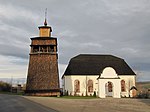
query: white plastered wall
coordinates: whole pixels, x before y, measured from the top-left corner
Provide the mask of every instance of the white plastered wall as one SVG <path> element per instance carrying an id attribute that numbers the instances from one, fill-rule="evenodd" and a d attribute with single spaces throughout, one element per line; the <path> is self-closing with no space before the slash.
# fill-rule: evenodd
<path id="1" fill-rule="evenodd" d="M 98 79 L 97 81 L 98 75 L 76 75 L 70 76 L 72 75 L 66 75 L 68 76 L 64 76 L 63 80 L 65 80 L 63 85 L 64 87 L 63 86 L 64 90 L 63 88 L 64 91 L 68 91 L 69 95 L 74 95 L 75 94 L 74 89 L 74 82 L 75 80 L 79 80 L 80 82 L 80 92 L 76 93 L 77 94 L 81 96 L 84 95 L 85 97 L 86 93 L 86 82 L 88 82 L 88 80 L 92 80 L 93 82 L 93 92 L 88 92 L 88 89 L 87 92 L 88 95 L 93 95 L 95 90 L 96 94 L 98 93 Z"/>
<path id="2" fill-rule="evenodd" d="M 113 90 L 112 95 L 113 98 L 120 98 L 121 87 L 120 83 L 120 79 L 99 79 L 99 92 L 98 97 L 103 98 L 107 97 L 106 96 L 106 86 L 105 88 L 106 84 L 106 83 L 111 82 L 113 86 Z"/>
<path id="3" fill-rule="evenodd" d="M 106 96 L 106 84 L 109 82 L 111 82 L 113 87 L 112 97 L 116 98 L 120 98 L 121 88 L 120 79 L 117 74 L 115 70 L 111 67 L 106 67 L 103 71 L 98 81 L 99 81 L 99 92 L 98 96 L 101 98 L 105 98 Z"/>
<path id="4" fill-rule="evenodd" d="M 125 81 L 125 92 L 121 92 L 121 96 L 124 97 L 129 97 L 129 94 L 131 98 L 132 96 L 132 89 L 130 92 L 130 90 L 132 86 L 136 86 L 135 83 L 136 82 L 135 79 L 136 76 L 134 75 L 120 75 L 120 77 L 119 75 L 120 79 Z"/>
<path id="5" fill-rule="evenodd" d="M 130 88 L 133 86 L 135 86 L 135 75 L 116 75 L 114 71 L 111 70 L 113 69 L 110 69 L 104 73 L 106 74 L 106 73 L 110 73 L 111 75 L 110 77 L 108 74 L 106 76 L 104 75 L 105 74 L 101 75 L 101 78 L 107 78 L 105 79 L 99 79 L 99 81 L 96 79 L 100 76 L 99 75 L 72 75 L 74 76 L 68 75 L 63 77 L 63 90 L 66 91 L 64 90 L 68 91 L 69 95 L 74 95 L 74 82 L 77 78 L 80 82 L 80 92 L 76 94 L 80 95 L 86 95 L 86 80 L 88 81 L 89 79 L 93 80 L 93 92 L 89 93 L 90 92 L 87 92 L 89 96 L 90 94 L 93 95 L 95 90 L 96 92 L 96 93 L 99 97 L 104 98 L 105 98 L 106 94 L 105 93 L 105 84 L 109 81 L 113 83 L 114 88 L 113 92 L 113 96 L 114 98 L 118 98 L 122 96 L 125 97 L 129 97 L 129 94 L 131 98 L 132 96 L 132 91 L 129 92 Z M 123 80 L 124 80 L 126 85 L 126 90 L 125 92 L 121 92 L 121 85 L 120 81 Z M 121 79 L 117 79 L 118 76 Z M 113 76 L 112 73 L 114 74 Z M 115 79 L 110 79 L 113 78 Z"/>

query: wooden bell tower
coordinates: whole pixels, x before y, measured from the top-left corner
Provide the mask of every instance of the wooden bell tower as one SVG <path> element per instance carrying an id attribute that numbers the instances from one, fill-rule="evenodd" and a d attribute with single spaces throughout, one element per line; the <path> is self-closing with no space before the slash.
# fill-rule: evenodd
<path id="1" fill-rule="evenodd" d="M 47 26 L 47 20 L 45 19 L 44 25 L 39 27 L 39 37 L 35 37 L 31 38 L 31 46 L 29 64 L 28 69 L 27 82 L 26 87 L 26 91 L 25 91 L 27 95 L 46 96 L 56 96 L 60 95 L 59 82 L 58 67 L 58 63 L 57 44 L 57 38 L 51 37 L 52 28 L 49 26 Z"/>

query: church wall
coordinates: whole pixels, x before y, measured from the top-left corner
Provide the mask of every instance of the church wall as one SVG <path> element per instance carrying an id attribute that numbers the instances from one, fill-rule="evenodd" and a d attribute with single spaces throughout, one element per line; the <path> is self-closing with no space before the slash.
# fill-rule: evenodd
<path id="1" fill-rule="evenodd" d="M 115 69 L 111 67 L 106 67 L 103 71 L 98 81 L 99 81 L 99 92 L 98 96 L 101 98 L 105 98 L 107 96 L 111 96 L 115 98 L 120 98 L 121 86 L 120 79 L 116 73 Z M 111 92 L 109 89 L 108 84 L 111 84 Z"/>
<path id="2" fill-rule="evenodd" d="M 75 80 L 79 80 L 80 82 L 80 92 L 77 92 L 76 95 L 83 96 L 87 95 L 86 94 L 86 90 L 87 90 L 87 93 L 89 96 L 94 94 L 94 90 L 97 94 L 98 92 L 98 79 L 97 81 L 98 75 L 91 76 L 87 75 L 88 76 L 84 75 L 85 76 L 81 75 L 83 76 L 79 75 L 75 75 L 73 76 L 64 76 L 63 80 L 64 84 L 63 83 L 64 87 L 64 91 L 68 91 L 69 95 L 75 95 L 75 93 L 74 88 L 75 90 L 74 86 L 74 82 Z M 88 80 L 92 80 L 93 82 L 93 92 L 88 92 L 88 88 L 86 89 L 86 80 L 88 83 Z"/>
<path id="3" fill-rule="evenodd" d="M 96 93 L 99 97 L 103 98 L 107 97 L 105 95 L 106 90 L 105 92 L 106 87 L 105 89 L 105 84 L 109 81 L 113 83 L 114 88 L 113 89 L 113 97 L 116 98 L 125 97 L 129 97 L 129 88 L 132 88 L 130 87 L 135 86 L 135 75 L 118 75 L 120 79 L 99 79 L 99 81 L 97 80 L 98 76 L 99 75 L 88 76 L 79 75 L 67 76 L 69 75 L 65 76 L 64 75 L 63 82 L 63 90 L 66 91 L 64 90 L 68 91 L 69 95 L 75 95 L 74 88 L 74 81 L 78 79 L 80 82 L 80 92 L 78 92 L 75 94 L 80 96 L 84 95 L 85 97 L 86 93 L 86 80 L 88 81 L 89 79 L 93 80 L 93 92 L 89 93 L 88 91 L 88 94 L 89 96 L 94 94 L 94 91 L 96 91 Z M 126 91 L 125 92 L 121 92 L 121 80 L 124 80 L 125 82 L 126 87 Z M 130 91 L 130 97 L 132 97 L 132 91 Z"/>
<path id="4" fill-rule="evenodd" d="M 106 90 L 107 92 L 106 88 L 106 84 L 109 82 L 111 82 L 113 87 L 112 97 L 116 98 L 120 98 L 121 87 L 120 83 L 120 79 L 99 79 L 99 91 L 98 96 L 101 98 L 105 98 L 106 96 Z"/>
<path id="5" fill-rule="evenodd" d="M 101 79 L 102 77 L 105 78 L 114 78 L 118 77 L 118 76 L 114 68 L 110 67 L 106 67 L 103 71 L 101 75 Z"/>
<path id="6" fill-rule="evenodd" d="M 121 92 L 121 96 L 124 97 L 129 97 L 129 94 L 131 98 L 132 96 L 132 91 L 129 92 L 129 91 L 132 86 L 136 86 L 135 83 L 136 82 L 135 77 L 137 76 L 133 75 L 120 75 L 120 77 L 119 75 L 120 79 L 125 81 L 126 92 L 125 90 L 125 92 Z"/>

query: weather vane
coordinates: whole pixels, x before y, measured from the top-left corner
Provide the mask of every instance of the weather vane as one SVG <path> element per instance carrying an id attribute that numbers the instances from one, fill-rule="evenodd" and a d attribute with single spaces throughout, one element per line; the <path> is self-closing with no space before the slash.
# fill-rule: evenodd
<path id="1" fill-rule="evenodd" d="M 47 7 L 45 10 L 45 20 L 47 17 Z"/>
<path id="2" fill-rule="evenodd" d="M 45 10 L 45 20 L 44 25 L 47 26 L 47 7 Z"/>

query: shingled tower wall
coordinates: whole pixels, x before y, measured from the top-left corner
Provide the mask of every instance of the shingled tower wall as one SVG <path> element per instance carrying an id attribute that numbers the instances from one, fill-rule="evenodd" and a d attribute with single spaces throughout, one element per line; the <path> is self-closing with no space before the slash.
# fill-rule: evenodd
<path id="1" fill-rule="evenodd" d="M 31 38 L 31 44 L 30 57 L 28 71 L 27 80 L 26 91 L 25 91 L 27 95 L 47 96 L 56 96 L 60 94 L 59 83 L 58 67 L 58 63 L 57 58 L 58 60 L 57 47 L 57 38 L 51 37 L 51 34 L 52 30 L 50 26 L 47 26 L 47 22 L 45 19 L 44 26 L 39 26 L 39 37 L 37 37 Z"/>

